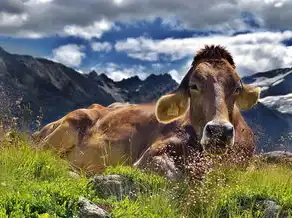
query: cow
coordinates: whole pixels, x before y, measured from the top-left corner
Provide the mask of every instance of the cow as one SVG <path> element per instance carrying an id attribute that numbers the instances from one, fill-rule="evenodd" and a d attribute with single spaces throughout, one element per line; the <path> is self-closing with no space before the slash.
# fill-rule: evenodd
<path id="1" fill-rule="evenodd" d="M 217 156 L 230 154 L 251 158 L 255 148 L 254 134 L 245 121 L 240 111 L 252 108 L 258 101 L 260 89 L 243 83 L 237 71 L 232 56 L 227 49 L 219 45 L 207 45 L 198 51 L 194 58 L 189 70 L 175 90 L 160 97 L 156 103 L 140 104 L 129 104 L 111 108 L 98 105 L 91 108 L 69 114 L 57 121 L 46 126 L 54 125 L 58 127 L 49 127 L 50 131 L 42 130 L 36 134 L 44 146 L 60 152 L 76 167 L 83 169 L 87 172 L 96 173 L 103 172 L 107 166 L 122 164 L 131 165 L 135 167 L 150 170 L 171 179 L 181 178 L 189 172 L 187 164 L 200 161 L 196 156 L 205 153 Z"/>

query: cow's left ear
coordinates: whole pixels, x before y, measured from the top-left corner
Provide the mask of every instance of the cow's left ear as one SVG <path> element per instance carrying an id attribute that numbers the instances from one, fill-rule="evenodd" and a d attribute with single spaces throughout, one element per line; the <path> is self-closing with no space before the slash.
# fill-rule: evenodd
<path id="1" fill-rule="evenodd" d="M 189 97 L 181 92 L 179 91 L 169 94 L 163 96 L 157 101 L 155 110 L 155 114 L 158 121 L 162 123 L 169 123 L 181 117 L 187 110 L 189 106 Z"/>
<path id="2" fill-rule="evenodd" d="M 254 87 L 245 84 L 244 86 L 243 84 L 243 89 L 241 94 L 238 97 L 236 101 L 237 104 L 240 110 L 246 110 L 251 108 L 257 103 L 260 96 L 260 88 L 258 87 Z"/>

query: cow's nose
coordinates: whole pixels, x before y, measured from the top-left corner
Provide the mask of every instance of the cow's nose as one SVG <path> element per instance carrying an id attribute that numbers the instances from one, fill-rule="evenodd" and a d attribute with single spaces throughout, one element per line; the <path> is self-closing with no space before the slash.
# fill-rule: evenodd
<path id="1" fill-rule="evenodd" d="M 211 123 L 206 125 L 206 133 L 207 137 L 215 139 L 218 139 L 225 142 L 225 141 L 229 140 L 233 137 L 234 131 L 233 125 L 226 123 L 228 124 L 217 124 Z"/>

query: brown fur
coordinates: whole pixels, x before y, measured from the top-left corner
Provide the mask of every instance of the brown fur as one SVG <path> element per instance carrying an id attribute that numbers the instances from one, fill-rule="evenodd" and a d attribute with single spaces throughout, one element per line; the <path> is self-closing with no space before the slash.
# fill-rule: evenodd
<path id="1" fill-rule="evenodd" d="M 251 108 L 256 101 L 258 96 L 254 89 L 244 89 L 241 94 L 232 94 L 240 79 L 235 70 L 235 65 L 229 52 L 219 46 L 207 46 L 196 55 L 193 65 L 177 89 L 168 95 L 162 96 L 156 104 L 141 104 L 137 105 L 125 104 L 115 104 L 109 107 L 105 107 L 95 104 L 86 109 L 79 109 L 68 114 L 61 119 L 47 125 L 39 132 L 35 133 L 33 137 L 41 139 L 44 146 L 52 148 L 67 158 L 73 165 L 94 173 L 103 171 L 107 166 L 125 163 L 141 168 L 146 168 L 160 173 L 170 178 L 179 178 L 186 170 L 187 163 L 198 161 L 198 157 L 202 155 L 203 149 L 199 141 L 203 127 L 209 121 L 215 118 L 219 120 L 225 120 L 233 124 L 236 133 L 234 146 L 227 153 L 238 155 L 241 154 L 248 157 L 252 156 L 254 147 L 253 133 L 244 120 L 240 113 L 240 107 Z M 200 85 L 202 90 L 202 95 L 188 88 L 193 83 Z"/>

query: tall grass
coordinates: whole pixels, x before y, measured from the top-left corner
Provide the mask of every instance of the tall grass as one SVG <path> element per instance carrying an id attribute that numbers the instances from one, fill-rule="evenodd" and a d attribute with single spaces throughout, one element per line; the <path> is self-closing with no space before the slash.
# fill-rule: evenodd
<path id="1" fill-rule="evenodd" d="M 0 148 L 0 217 L 37 217 L 41 214 L 48 213 L 54 217 L 71 217 L 77 213 L 77 203 L 79 196 L 84 195 L 87 182 L 86 178 L 74 178 L 69 175 L 69 167 L 68 163 L 55 156 L 50 151 L 39 151 L 33 148 L 27 139 L 23 136 L 20 136 L 11 143 L 10 139 L 2 140 Z"/>
<path id="2" fill-rule="evenodd" d="M 126 176 L 135 183 L 144 188 L 134 199 L 126 198 L 120 201 L 114 198 L 102 199 L 88 185 L 90 179 L 82 175 L 77 178 L 70 176 L 69 172 L 71 168 L 67 162 L 49 151 L 38 150 L 29 140 L 26 136 L 13 132 L 1 139 L 0 146 L 0 217 L 73 217 L 79 213 L 78 200 L 80 196 L 84 196 L 105 209 L 114 217 L 133 217 L 137 218 L 160 217 L 263 217 L 264 212 L 256 203 L 263 198 L 275 201 L 283 209 L 278 213 L 292 218 L 292 166 L 285 164 L 268 164 L 257 159 L 246 169 L 233 166 L 220 166 L 209 171 L 201 181 L 191 182 L 172 182 L 153 174 L 146 173 L 139 170 L 124 166 L 110 167 L 103 174 L 118 174 Z"/>
<path id="3" fill-rule="evenodd" d="M 184 213 L 189 217 L 263 217 L 266 210 L 259 208 L 263 205 L 255 205 L 263 200 L 271 200 L 277 203 L 282 208 L 278 212 L 287 216 L 292 216 L 292 167 L 287 165 L 281 165 L 267 164 L 260 161 L 254 161 L 247 170 L 232 166 L 219 168 L 209 172 L 203 181 L 187 186 L 186 193 L 184 199 L 189 203 L 184 209 Z"/>

